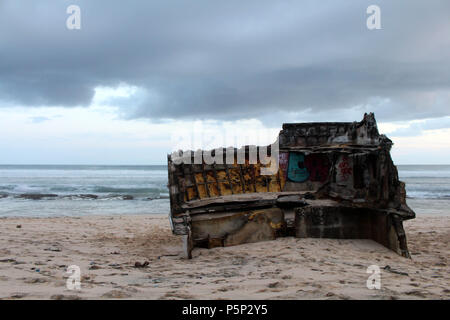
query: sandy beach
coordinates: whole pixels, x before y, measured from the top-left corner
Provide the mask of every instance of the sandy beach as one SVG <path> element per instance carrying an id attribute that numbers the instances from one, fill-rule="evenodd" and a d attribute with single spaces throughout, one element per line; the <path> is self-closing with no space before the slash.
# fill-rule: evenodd
<path id="1" fill-rule="evenodd" d="M 180 238 L 172 235 L 167 217 L 163 215 L 107 216 L 44 218 L 0 218 L 0 299 L 7 299 L 450 299 L 450 271 L 449 267 L 450 239 L 450 217 L 438 216 L 422 216 L 406 222 L 405 227 L 412 259 L 406 259 L 370 240 L 344 240 L 280 238 L 274 241 L 211 249 L 194 249 L 192 261 L 182 258 Z M 69 274 L 65 272 L 69 265 L 78 265 L 81 270 L 81 290 L 68 290 L 65 285 Z M 375 264 L 381 268 L 381 290 L 367 290 L 366 281 L 371 274 L 366 273 L 367 267 Z"/>

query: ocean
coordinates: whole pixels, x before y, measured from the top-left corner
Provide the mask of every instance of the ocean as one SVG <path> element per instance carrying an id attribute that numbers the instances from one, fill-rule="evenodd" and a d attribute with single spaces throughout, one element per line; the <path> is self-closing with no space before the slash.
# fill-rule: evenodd
<path id="1" fill-rule="evenodd" d="M 425 214 L 444 215 L 450 214 L 450 165 L 397 165 L 400 180 L 406 183 L 407 200 L 407 204 L 415 211 L 417 215 Z"/>
<path id="2" fill-rule="evenodd" d="M 0 209 L 0 216 L 74 216 L 97 215 L 136 214 L 163 214 L 167 215 L 170 210 L 167 182 L 167 166 L 121 166 L 35 165 L 0 165 Z"/>
<path id="3" fill-rule="evenodd" d="M 0 165 L 0 217 L 17 216 L 43 217 L 60 216 L 110 215 L 125 214 L 168 214 L 170 209 L 167 184 L 167 166 L 110 166 L 24 165 Z M 418 215 L 427 214 L 448 214 L 450 205 L 450 165 L 398 165 L 400 179 L 406 183 L 407 195 L 407 202 Z"/>

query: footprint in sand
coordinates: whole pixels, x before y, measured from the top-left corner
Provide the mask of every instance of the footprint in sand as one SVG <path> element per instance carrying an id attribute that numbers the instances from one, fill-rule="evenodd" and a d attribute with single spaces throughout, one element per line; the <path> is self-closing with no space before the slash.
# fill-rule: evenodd
<path id="1" fill-rule="evenodd" d="M 27 278 L 23 279 L 25 283 L 30 284 L 46 283 L 49 282 L 47 279 L 43 278 Z"/>
<path id="2" fill-rule="evenodd" d="M 129 298 L 132 296 L 128 293 L 120 290 L 112 290 L 108 292 L 107 292 L 101 296 L 104 298 L 108 298 L 117 299 Z"/>
<path id="3" fill-rule="evenodd" d="M 59 294 L 55 295 L 52 295 L 50 298 L 50 299 L 55 300 L 81 300 L 82 298 L 78 296 L 74 295 L 66 295 Z"/>
<path id="4" fill-rule="evenodd" d="M 25 297 L 29 294 L 25 293 L 15 293 L 13 294 L 9 297 L 6 299 L 20 299 Z"/>
<path id="5" fill-rule="evenodd" d="M 172 298 L 187 299 L 192 299 L 195 297 L 187 293 L 176 291 L 170 291 L 172 292 L 168 292 L 159 299 L 163 299 Z"/>

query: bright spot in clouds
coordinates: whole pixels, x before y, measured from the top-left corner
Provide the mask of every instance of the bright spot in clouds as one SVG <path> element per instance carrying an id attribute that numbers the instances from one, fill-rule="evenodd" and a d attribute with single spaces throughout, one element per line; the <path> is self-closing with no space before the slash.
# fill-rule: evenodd
<path id="1" fill-rule="evenodd" d="M 166 154 L 178 149 L 211 148 L 225 146 L 239 147 L 246 144 L 264 145 L 274 142 L 281 127 L 266 127 L 260 120 L 254 119 L 234 121 L 202 121 L 172 120 L 153 122 L 146 120 L 127 120 L 117 116 L 117 107 L 94 105 L 87 108 L 60 108 L 56 107 L 30 108 L 0 108 L 0 148 L 2 152 L 0 163 L 5 164 L 131 164 L 145 165 L 152 164 L 166 164 Z M 400 123 L 379 123 L 379 131 L 388 135 L 394 142 L 392 155 L 396 164 L 443 164 L 450 163 L 450 129 L 426 130 L 422 131 L 419 136 L 397 136 L 388 134 L 414 126 L 416 121 Z M 120 88 L 119 90 L 103 89 L 97 91 L 95 103 L 114 97 L 126 97 L 135 92 L 129 88 Z"/>

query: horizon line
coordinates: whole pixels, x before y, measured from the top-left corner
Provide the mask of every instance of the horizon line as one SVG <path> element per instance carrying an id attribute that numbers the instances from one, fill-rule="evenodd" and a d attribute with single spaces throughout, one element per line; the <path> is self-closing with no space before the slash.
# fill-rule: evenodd
<path id="1" fill-rule="evenodd" d="M 4 164 L 0 163 L 0 166 L 167 166 L 167 163 L 157 164 L 50 164 L 52 163 L 46 164 L 8 164 L 9 163 Z M 437 165 L 450 166 L 450 163 L 400 163 L 398 164 L 393 164 L 396 166 L 402 165 L 403 166 L 407 165 L 412 166 L 433 166 Z"/>

